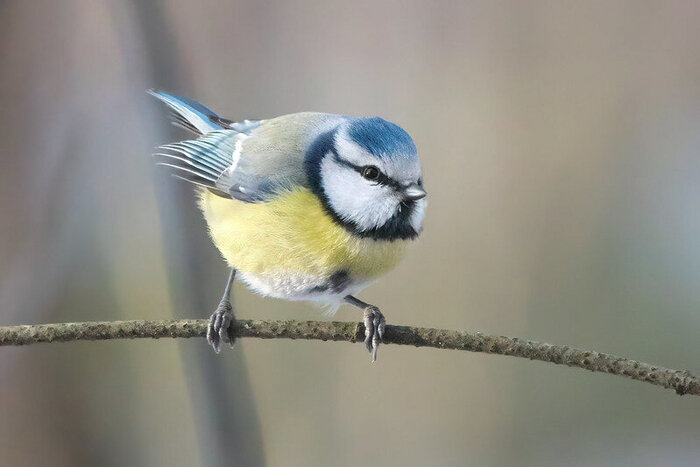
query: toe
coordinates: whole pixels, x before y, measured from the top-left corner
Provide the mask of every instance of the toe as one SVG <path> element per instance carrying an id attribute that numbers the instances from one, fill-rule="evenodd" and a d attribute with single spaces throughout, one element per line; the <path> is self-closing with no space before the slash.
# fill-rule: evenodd
<path id="1" fill-rule="evenodd" d="M 216 312 L 211 315 L 207 332 L 207 341 L 212 347 L 216 353 L 220 353 L 220 338 L 218 330 L 218 324 L 221 318 L 217 312 Z"/>
<path id="2" fill-rule="evenodd" d="M 374 335 L 370 333 L 366 333 L 364 343 L 366 347 L 369 352 L 372 352 L 373 346 L 373 342 L 372 336 Z"/>
<path id="3" fill-rule="evenodd" d="M 229 312 L 223 314 L 219 331 L 219 337 L 220 341 L 230 345 L 232 348 L 233 343 L 230 337 L 229 330 L 232 319 L 232 314 Z"/>
<path id="4" fill-rule="evenodd" d="M 220 353 L 220 341 L 218 333 L 214 330 L 212 330 L 210 339 L 208 339 L 209 343 L 217 354 Z"/>
<path id="5" fill-rule="evenodd" d="M 373 338 L 375 331 L 374 325 L 373 316 L 369 309 L 365 311 L 364 317 L 365 335 L 364 344 L 369 352 L 372 352 L 373 346 Z"/>
<path id="6" fill-rule="evenodd" d="M 231 323 L 233 320 L 232 308 L 230 302 L 222 301 L 219 305 L 216 310 L 211 316 L 207 332 L 207 341 L 213 348 L 216 353 L 220 352 L 222 342 L 226 343 L 233 347 L 233 341 L 230 336 L 229 332 Z"/>
<path id="7" fill-rule="evenodd" d="M 386 321 L 383 315 L 380 314 L 380 319 L 378 325 L 376 326 L 379 339 L 380 342 L 382 342 L 386 327 Z"/>
<path id="8" fill-rule="evenodd" d="M 372 357 L 372 362 L 376 361 L 378 348 L 382 341 L 386 324 L 385 319 L 379 309 L 371 305 L 370 307 L 366 308 L 364 313 L 365 335 L 365 344 Z"/>
<path id="9" fill-rule="evenodd" d="M 378 348 L 381 342 L 381 340 L 379 336 L 378 329 L 377 331 L 375 327 L 375 332 L 372 337 L 372 346 L 371 344 L 372 349 L 371 354 L 372 352 L 372 362 L 376 361 L 376 357 Z"/>

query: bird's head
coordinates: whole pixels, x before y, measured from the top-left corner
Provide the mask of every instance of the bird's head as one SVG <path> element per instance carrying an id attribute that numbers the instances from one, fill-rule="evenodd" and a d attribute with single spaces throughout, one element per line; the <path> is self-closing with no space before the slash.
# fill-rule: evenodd
<path id="1" fill-rule="evenodd" d="M 420 163 L 415 145 L 410 136 L 400 127 L 383 119 L 376 118 L 349 118 L 337 127 L 319 136 L 310 147 L 306 162 L 306 168 L 312 188 L 334 219 L 356 235 L 382 240 L 411 239 L 417 237 L 421 231 L 426 203 Z"/>

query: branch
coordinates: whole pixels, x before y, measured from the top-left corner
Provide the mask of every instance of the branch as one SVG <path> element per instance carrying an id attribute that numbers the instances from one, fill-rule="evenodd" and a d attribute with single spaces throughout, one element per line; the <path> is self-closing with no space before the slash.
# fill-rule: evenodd
<path id="1" fill-rule="evenodd" d="M 675 390 L 678 395 L 688 394 L 700 395 L 700 380 L 685 370 L 673 370 L 607 354 L 515 338 L 438 329 L 387 325 L 384 339 L 384 343 L 469 351 L 520 357 L 622 376 Z M 137 321 L 91 322 L 12 326 L 0 327 L 0 346 L 15 346 L 39 343 L 135 338 L 156 338 L 167 337 L 176 338 L 205 337 L 208 324 L 207 319 L 191 320 Z M 231 333 L 237 337 L 253 337 L 265 339 L 278 338 L 357 342 L 364 340 L 364 327 L 362 323 L 346 322 L 237 320 L 232 324 Z"/>

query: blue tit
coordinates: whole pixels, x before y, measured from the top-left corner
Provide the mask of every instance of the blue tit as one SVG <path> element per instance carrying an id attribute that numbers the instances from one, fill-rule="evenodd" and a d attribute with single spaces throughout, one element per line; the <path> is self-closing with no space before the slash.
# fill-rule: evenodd
<path id="1" fill-rule="evenodd" d="M 295 113 L 266 120 L 236 122 L 222 118 L 197 101 L 152 89 L 151 94 L 171 107 L 175 123 L 197 134 L 198 138 L 161 146 L 157 155 L 163 158 L 160 164 L 171 169 L 173 175 L 199 187 L 199 206 L 204 215 L 212 239 L 231 269 L 222 300 L 210 320 L 207 338 L 217 353 L 222 342 L 233 344 L 228 330 L 234 315 L 229 296 L 232 282 L 236 276 L 251 289 L 264 296 L 293 300 L 320 302 L 335 310 L 344 302 L 364 310 L 365 342 L 374 362 L 384 331 L 386 320 L 378 308 L 354 297 L 380 275 L 393 268 L 402 257 L 406 246 L 421 233 L 426 204 L 421 167 L 415 143 L 402 128 L 381 118 L 359 118 L 316 112 Z"/>

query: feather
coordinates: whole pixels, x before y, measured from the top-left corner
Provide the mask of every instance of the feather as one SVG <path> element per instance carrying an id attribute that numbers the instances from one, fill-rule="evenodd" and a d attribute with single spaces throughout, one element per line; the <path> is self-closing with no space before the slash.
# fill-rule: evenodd
<path id="1" fill-rule="evenodd" d="M 207 152 L 199 151 L 193 151 L 184 144 L 187 142 L 182 142 L 160 146 L 159 149 L 175 152 L 194 160 L 199 160 L 207 163 L 220 172 L 222 172 L 230 165 L 230 161 L 228 164 L 221 159 L 211 151 Z"/>
<path id="2" fill-rule="evenodd" d="M 204 183 L 198 181 L 192 178 L 187 178 L 179 175 L 174 172 L 171 176 L 190 183 L 200 187 L 207 190 L 212 193 L 220 197 L 226 198 L 230 198 L 228 194 L 222 191 L 212 188 L 208 186 Z"/>
<path id="3" fill-rule="evenodd" d="M 175 115 L 175 123 L 185 128 L 198 134 L 206 134 L 212 131 L 228 128 L 220 124 L 216 123 L 220 118 L 217 114 L 200 103 L 188 98 L 153 89 L 146 92 L 165 103 L 169 106 Z"/>
<path id="4" fill-rule="evenodd" d="M 197 134 L 201 134 L 198 129 L 183 117 L 179 114 L 173 111 L 172 110 L 169 114 L 172 121 L 170 122 L 174 125 L 179 127 Z"/>
<path id="5" fill-rule="evenodd" d="M 190 159 L 172 154 L 162 153 L 157 153 L 153 155 L 155 156 L 164 157 L 181 161 L 185 163 L 194 168 L 218 178 L 221 172 L 212 171 L 211 168 L 206 165 L 206 163 L 197 161 L 193 159 Z"/>
<path id="6" fill-rule="evenodd" d="M 167 144 L 160 146 L 154 156 L 161 158 L 157 165 L 171 169 L 173 175 L 178 178 L 207 189 L 219 196 L 231 197 L 226 186 L 219 183 L 220 180 L 231 166 L 233 161 L 232 156 L 234 144 L 230 142 L 240 134 L 232 130 L 217 130 L 209 133 L 196 140 L 187 140 L 176 143 Z"/>
<path id="7" fill-rule="evenodd" d="M 313 138 L 307 130 L 320 131 L 332 128 L 345 121 L 346 117 L 328 114 L 305 112 L 264 120 L 247 120 L 236 122 L 218 117 L 215 113 L 199 103 L 184 97 L 152 90 L 151 94 L 163 101 L 172 109 L 174 123 L 199 134 L 200 138 L 159 146 L 157 156 L 165 159 L 161 165 L 172 170 L 181 178 L 207 188 L 211 191 L 248 203 L 267 202 L 279 193 L 295 187 L 309 185 L 304 161 L 308 145 Z"/>
<path id="8" fill-rule="evenodd" d="M 164 162 L 160 162 L 155 165 L 169 167 L 183 171 L 193 175 L 200 179 L 202 179 L 214 183 L 216 182 L 216 179 L 210 177 L 200 171 L 193 170 L 183 166 Z"/>

